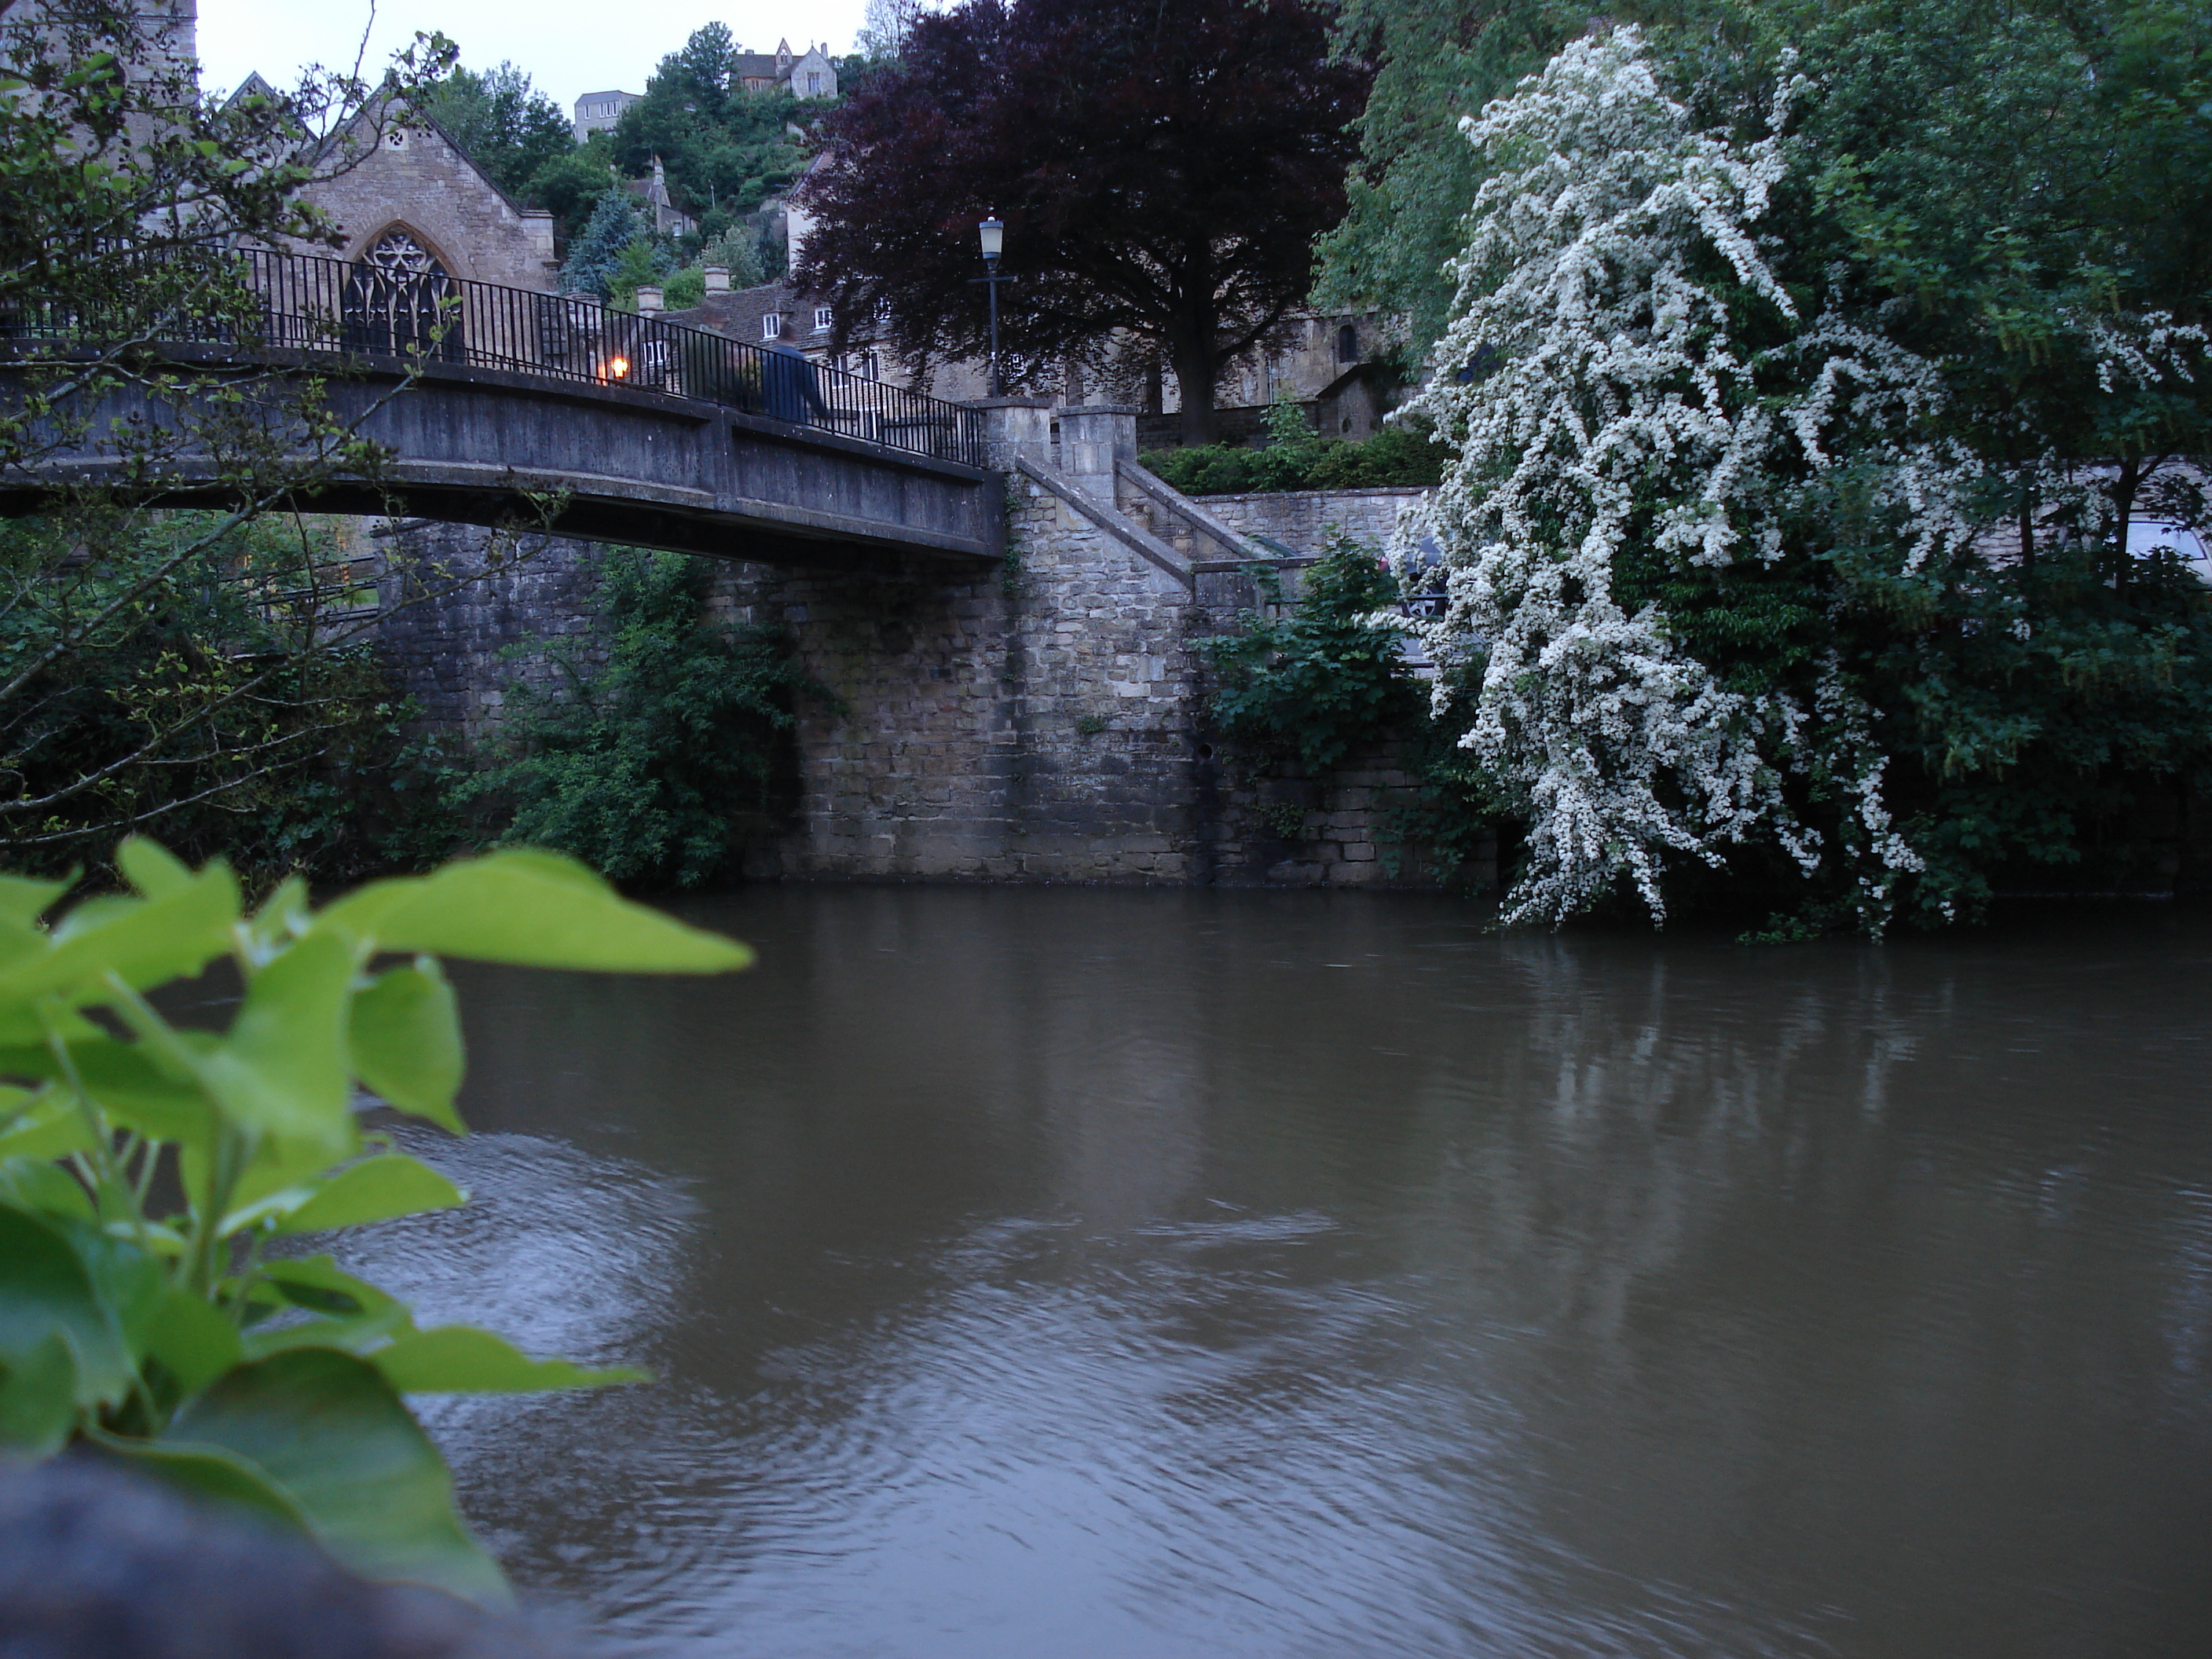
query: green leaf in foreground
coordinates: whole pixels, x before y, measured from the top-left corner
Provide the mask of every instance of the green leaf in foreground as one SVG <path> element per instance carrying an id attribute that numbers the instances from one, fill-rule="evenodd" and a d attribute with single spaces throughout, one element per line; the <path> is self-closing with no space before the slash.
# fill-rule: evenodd
<path id="1" fill-rule="evenodd" d="M 347 1353 L 303 1347 L 239 1366 L 181 1411 L 160 1443 L 188 1452 L 214 1447 L 245 1462 L 296 1507 L 313 1535 L 336 1560 L 367 1578 L 422 1583 L 479 1602 L 503 1605 L 509 1597 L 498 1567 L 463 1525 L 453 1506 L 451 1480 L 436 1451 L 390 1384 L 374 1365 Z"/>
<path id="2" fill-rule="evenodd" d="M 352 999 L 349 1033 L 353 1065 L 365 1084 L 398 1109 L 429 1119 L 457 1134 L 465 1132 L 453 1104 L 464 1073 L 464 1054 L 455 995 L 434 959 L 425 957 L 413 965 L 383 973 Z"/>
<path id="3" fill-rule="evenodd" d="M 313 1531 L 299 1505 L 250 1460 L 220 1446 L 143 1441 L 100 1434 L 94 1441 L 105 1452 L 148 1476 L 161 1480 L 194 1498 L 246 1507 L 268 1522 L 303 1532 Z"/>
<path id="4" fill-rule="evenodd" d="M 633 1369 L 588 1370 L 563 1360 L 533 1360 L 496 1335 L 476 1328 L 456 1325 L 410 1333 L 368 1357 L 393 1387 L 404 1392 L 467 1392 L 521 1393 L 596 1387 L 649 1380 L 647 1373 Z"/>
<path id="5" fill-rule="evenodd" d="M 447 1178 L 410 1155 L 391 1154 L 369 1158 L 349 1166 L 329 1179 L 313 1196 L 285 1216 L 276 1230 L 281 1233 L 301 1233 L 362 1224 L 460 1206 L 467 1196 Z"/>
<path id="6" fill-rule="evenodd" d="M 515 848 L 453 863 L 426 878 L 374 883 L 323 912 L 316 926 L 345 928 L 379 951 L 418 952 L 526 966 L 608 972 L 717 973 L 745 968 L 754 959 L 748 947 L 623 899 L 585 866 L 554 854 Z"/>
<path id="7" fill-rule="evenodd" d="M 0 1363 L 15 1370 L 43 1364 L 35 1358 L 42 1345 L 56 1336 L 66 1342 L 75 1359 L 72 1378 L 76 1404 L 111 1404 L 126 1391 L 133 1369 L 111 1310 L 99 1300 L 92 1276 L 60 1224 L 15 1209 L 0 1206 Z"/>
<path id="8" fill-rule="evenodd" d="M 341 1152 L 349 1147 L 353 1133 L 343 1037 L 354 961 L 343 939 L 330 935 L 311 936 L 293 945 L 253 976 L 235 1024 L 222 1044 L 198 1063 L 201 1079 L 230 1117 L 246 1128 L 316 1142 Z"/>
<path id="9" fill-rule="evenodd" d="M 35 1459 L 51 1455 L 64 1444 L 75 1426 L 76 1381 L 73 1358 L 67 1341 L 58 1328 L 0 1369 L 0 1451 Z"/>

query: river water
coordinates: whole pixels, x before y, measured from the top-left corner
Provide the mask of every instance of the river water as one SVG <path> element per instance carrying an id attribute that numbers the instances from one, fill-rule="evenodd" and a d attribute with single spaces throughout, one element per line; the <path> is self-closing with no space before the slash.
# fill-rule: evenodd
<path id="1" fill-rule="evenodd" d="M 1369 1656 L 1850 1656 L 1874 1659 L 2206 1655 L 2212 1642 L 2212 922 L 2156 908 L 2034 915 L 1955 939 L 1747 950 L 1717 939 L 1490 933 L 1477 909 L 1429 898 L 1178 891 L 768 889 L 690 908 L 761 948 L 754 973 L 708 982 L 468 972 L 471 1141 L 407 1136 L 475 1189 L 469 1211 L 378 1230 L 354 1254 L 442 1317 L 479 1319 L 542 1351 L 650 1365 L 656 1384 L 586 1396 L 433 1404 L 472 1519 L 527 1589 L 585 1608 L 627 1651 L 743 1659 L 1365 1659 Z"/>

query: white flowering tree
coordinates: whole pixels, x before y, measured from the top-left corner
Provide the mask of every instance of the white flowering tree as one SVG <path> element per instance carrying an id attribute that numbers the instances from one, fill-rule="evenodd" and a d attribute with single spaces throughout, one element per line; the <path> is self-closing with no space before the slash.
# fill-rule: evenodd
<path id="1" fill-rule="evenodd" d="M 1465 125 L 1491 175 L 1475 201 L 1471 243 L 1457 264 L 1460 296 L 1423 408 L 1457 456 L 1421 525 L 1443 550 L 1449 607 L 1433 628 L 1447 655 L 1477 641 L 1486 653 L 1467 744 L 1504 783 L 1529 822 L 1528 871 L 1510 904 L 1515 918 L 1563 919 L 1627 881 L 1662 915 L 1662 876 L 1674 858 L 1718 860 L 1723 848 L 1765 831 L 1815 857 L 1785 803 L 1776 762 L 1807 716 L 1788 703 L 1760 704 L 1723 684 L 1674 638 L 1660 605 L 1622 579 L 1632 547 L 1704 565 L 1773 554 L 1763 466 L 1776 441 L 1776 414 L 1758 398 L 1745 321 L 1756 310 L 1771 325 L 1796 313 L 1749 234 L 1784 166 L 1776 136 L 1745 149 L 1693 131 L 1684 110 L 1663 94 L 1635 31 L 1574 43 L 1522 89 Z"/>
<path id="2" fill-rule="evenodd" d="M 1639 32 L 1625 27 L 1568 46 L 1545 70 L 1463 125 L 1486 179 L 1473 205 L 1454 314 L 1429 389 L 1416 401 L 1456 458 L 1425 513 L 1401 532 L 1401 563 L 1425 535 L 1441 549 L 1446 608 L 1428 627 L 1438 658 L 1474 670 L 1471 720 L 1462 738 L 1528 826 L 1527 858 L 1508 917 L 1558 921 L 1627 886 L 1662 920 L 1666 876 L 1686 864 L 1717 867 L 1753 843 L 1807 875 L 1822 870 L 1861 925 L 1879 933 L 1921 856 L 1893 823 L 1883 787 L 1891 771 L 1829 572 L 1856 563 L 1856 604 L 1933 611 L 1962 568 L 1986 566 L 1984 544 L 2010 482 L 1957 434 L 1942 368 L 1886 332 L 1880 304 L 1852 307 L 1840 271 L 1811 295 L 1786 288 L 1761 222 L 1790 164 L 1784 121 L 1803 86 L 1787 70 L 1755 140 L 1703 130 L 1665 89 Z M 2174 372 L 2172 319 L 2153 317 L 2123 339 L 2105 320 L 2077 325 L 2112 376 Z M 1723 639 L 1704 610 L 1671 610 L 1669 595 L 1710 596 L 1723 588 L 1753 599 Z M 2017 605 L 2000 597 L 1976 621 L 2025 629 Z M 2068 512 L 2094 518 L 2102 495 L 2077 483 Z"/>

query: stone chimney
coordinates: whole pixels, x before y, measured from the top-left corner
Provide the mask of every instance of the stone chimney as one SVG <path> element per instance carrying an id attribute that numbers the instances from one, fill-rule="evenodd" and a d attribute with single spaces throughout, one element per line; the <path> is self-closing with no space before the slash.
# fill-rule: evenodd
<path id="1" fill-rule="evenodd" d="M 641 285 L 636 291 L 636 307 L 639 313 L 659 313 L 664 309 L 664 289 L 659 285 Z"/>
<path id="2" fill-rule="evenodd" d="M 712 294 L 729 292 L 731 288 L 729 268 L 719 265 L 708 265 L 703 268 L 704 292 Z"/>

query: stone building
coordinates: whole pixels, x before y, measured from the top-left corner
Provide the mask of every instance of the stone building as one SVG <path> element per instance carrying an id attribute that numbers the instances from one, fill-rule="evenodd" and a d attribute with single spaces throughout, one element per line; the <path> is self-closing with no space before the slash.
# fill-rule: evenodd
<path id="1" fill-rule="evenodd" d="M 698 229 L 696 221 L 675 205 L 669 187 L 662 159 L 656 155 L 652 160 L 650 173 L 645 179 L 631 181 L 627 188 L 638 196 L 650 215 L 654 230 L 663 235 L 679 236 L 691 234 Z"/>
<path id="2" fill-rule="evenodd" d="M 356 161 L 301 191 L 302 198 L 328 211 L 342 227 L 346 240 L 336 257 L 404 271 L 444 276 L 544 292 L 554 290 L 558 275 L 553 216 L 546 210 L 524 208 L 471 161 L 434 120 L 384 104 L 368 110 L 331 144 L 333 160 L 342 146 L 350 146 Z"/>
<path id="3" fill-rule="evenodd" d="M 836 67 L 827 53 L 826 45 L 810 44 L 803 53 L 793 54 L 787 40 L 780 40 L 774 53 L 738 53 L 733 60 L 733 76 L 747 91 L 760 92 L 783 89 L 801 99 L 835 98 L 839 94 Z"/>
<path id="4" fill-rule="evenodd" d="M 837 98 L 839 92 L 838 74 L 824 45 L 810 44 L 803 53 L 793 54 L 787 40 L 780 40 L 774 53 L 737 53 L 732 64 L 733 78 L 749 93 L 783 89 L 801 99 Z M 641 100 L 641 94 L 613 89 L 586 93 L 574 101 L 572 123 L 575 139 L 581 143 L 595 132 L 611 131 L 627 108 Z"/>
<path id="5" fill-rule="evenodd" d="M 612 89 L 583 94 L 573 105 L 573 130 L 576 143 L 582 143 L 594 132 L 611 131 L 617 123 L 623 110 L 641 100 L 641 94 Z"/>

